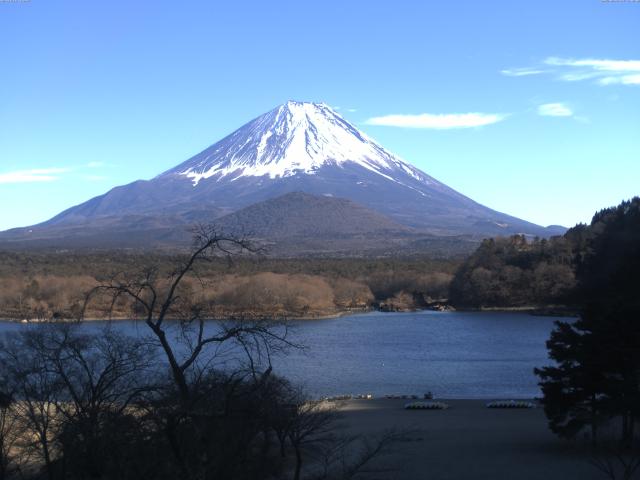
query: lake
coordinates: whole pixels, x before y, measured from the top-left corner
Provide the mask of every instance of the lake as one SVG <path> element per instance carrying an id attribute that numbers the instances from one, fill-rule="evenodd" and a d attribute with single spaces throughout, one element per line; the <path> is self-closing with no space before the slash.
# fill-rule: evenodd
<path id="1" fill-rule="evenodd" d="M 332 319 L 293 321 L 292 340 L 308 347 L 303 350 L 293 350 L 286 356 L 273 358 L 274 371 L 302 384 L 312 396 L 371 393 L 375 396 L 394 394 L 422 394 L 429 391 L 442 398 L 529 398 L 541 395 L 532 368 L 551 364 L 545 345 L 556 318 L 536 316 L 520 313 L 488 312 L 442 312 L 425 311 L 406 313 L 367 313 Z M 129 334 L 146 333 L 146 326 L 132 321 L 114 321 L 113 325 Z M 30 327 L 20 323 L 0 322 L 0 333 Z M 91 330 L 101 328 L 105 322 L 91 322 L 82 327 Z"/>

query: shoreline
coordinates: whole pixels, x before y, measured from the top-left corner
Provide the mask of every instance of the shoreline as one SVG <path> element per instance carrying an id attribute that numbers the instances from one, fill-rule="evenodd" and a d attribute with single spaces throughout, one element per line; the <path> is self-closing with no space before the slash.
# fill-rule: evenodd
<path id="1" fill-rule="evenodd" d="M 353 315 L 372 313 L 385 313 L 383 314 L 428 312 L 447 313 L 453 312 L 466 313 L 482 312 L 509 313 L 521 313 L 535 316 L 554 317 L 578 317 L 579 313 L 576 309 L 560 306 L 537 307 L 533 306 L 515 307 L 489 307 L 467 308 L 456 308 L 449 305 L 444 308 L 436 307 L 418 308 L 414 309 L 390 310 L 375 308 L 364 308 L 344 310 L 331 313 L 323 313 L 295 316 L 297 315 L 261 316 L 256 315 L 244 317 L 245 320 L 253 320 L 268 319 L 278 321 L 303 321 L 335 319 Z M 71 318 L 47 319 L 25 319 L 5 317 L 0 317 L 0 322 L 25 323 L 47 323 L 84 321 L 88 322 L 107 321 L 129 321 L 133 320 L 144 321 L 144 319 L 136 319 L 124 316 L 110 317 L 91 317 L 80 320 Z M 230 314 L 226 316 L 215 316 L 207 317 L 205 321 L 215 321 L 240 319 L 239 315 Z"/>
<path id="2" fill-rule="evenodd" d="M 415 402 L 460 402 L 487 403 L 495 401 L 501 401 L 530 402 L 535 404 L 537 408 L 543 408 L 540 403 L 541 397 L 529 395 L 517 396 L 506 396 L 502 395 L 483 397 L 472 397 L 434 396 L 430 399 L 426 399 L 421 395 L 383 395 L 367 397 L 368 393 L 361 395 L 347 395 L 325 396 L 318 397 L 315 401 L 329 402 L 327 403 L 369 402 L 373 404 L 385 404 L 385 403 L 397 405 Z"/>
<path id="3" fill-rule="evenodd" d="M 549 305 L 547 306 L 532 306 L 510 307 L 488 307 L 466 308 L 459 308 L 454 311 L 461 312 L 499 312 L 507 313 L 511 312 L 518 313 L 527 313 L 534 316 L 565 317 L 579 317 L 579 310 L 573 307 L 558 305 Z"/>
<path id="4" fill-rule="evenodd" d="M 313 315 L 293 316 L 285 315 L 269 317 L 270 316 L 247 316 L 243 320 L 259 320 L 266 319 L 278 321 L 301 320 L 317 320 L 341 318 L 345 316 L 375 312 L 380 310 L 372 309 L 348 310 L 332 313 Z M 5 317 L 0 316 L 0 322 L 23 323 L 47 323 L 70 322 L 80 322 L 135 321 L 145 322 L 144 318 L 134 318 L 127 316 L 101 317 L 90 317 L 81 319 L 71 318 L 45 319 L 25 319 Z M 237 320 L 241 319 L 239 315 L 231 314 L 227 316 L 211 316 L 204 319 L 206 321 Z M 167 320 L 179 320 L 176 318 L 167 318 Z"/>

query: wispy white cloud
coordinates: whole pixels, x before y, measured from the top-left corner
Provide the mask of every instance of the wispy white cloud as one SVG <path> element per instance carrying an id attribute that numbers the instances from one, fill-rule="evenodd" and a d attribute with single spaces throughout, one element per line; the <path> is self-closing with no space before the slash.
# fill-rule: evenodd
<path id="1" fill-rule="evenodd" d="M 558 66 L 585 67 L 599 71 L 616 72 L 640 72 L 640 60 L 622 60 L 600 59 L 575 59 L 555 57 L 549 57 L 543 62 L 548 65 Z"/>
<path id="2" fill-rule="evenodd" d="M 640 60 L 587 59 L 578 59 L 554 57 L 549 57 L 543 62 L 547 65 L 558 67 L 563 69 L 559 77 L 560 80 L 574 82 L 574 81 L 595 80 L 598 85 L 611 85 L 615 84 L 628 85 L 640 85 Z"/>
<path id="3" fill-rule="evenodd" d="M 357 111 L 357 109 L 353 108 L 344 108 L 340 106 L 332 106 L 331 108 L 334 110 L 338 111 L 340 110 L 352 113 Z"/>
<path id="4" fill-rule="evenodd" d="M 500 71 L 503 75 L 516 77 L 525 76 L 537 75 L 545 73 L 545 70 L 538 69 L 532 68 L 513 68 L 509 69 L 504 69 Z"/>
<path id="5" fill-rule="evenodd" d="M 19 183 L 45 182 L 49 182 L 57 180 L 61 177 L 57 176 L 70 170 L 67 168 L 45 168 L 41 169 L 31 169 L 0 173 L 0 184 Z"/>
<path id="6" fill-rule="evenodd" d="M 573 111 L 563 103 L 549 103 L 547 104 L 543 104 L 538 106 L 538 114 L 542 116 L 567 117 L 573 116 Z"/>
<path id="7" fill-rule="evenodd" d="M 634 74 L 630 75 L 610 76 L 600 78 L 598 81 L 599 84 L 604 85 L 616 84 L 631 85 L 640 85 L 640 74 Z"/>
<path id="8" fill-rule="evenodd" d="M 591 80 L 600 85 L 640 85 L 640 60 L 626 60 L 586 58 L 582 59 L 555 57 L 547 57 L 538 67 L 513 68 L 501 70 L 502 75 L 515 77 L 539 74 L 555 74 L 560 81 L 575 82 Z"/>
<path id="9" fill-rule="evenodd" d="M 560 73 L 557 78 L 560 80 L 568 82 L 577 82 L 586 80 L 595 79 L 602 76 L 602 72 L 588 71 L 580 71 L 574 72 L 572 71 L 567 73 Z"/>
<path id="10" fill-rule="evenodd" d="M 434 114 L 426 113 L 416 115 L 406 114 L 397 114 L 375 117 L 366 120 L 366 124 L 371 125 L 388 126 L 406 128 L 431 129 L 450 129 L 479 127 L 500 122 L 508 115 L 501 114 L 473 113 Z"/>
<path id="11" fill-rule="evenodd" d="M 109 167 L 109 164 L 101 161 L 91 161 L 81 165 L 65 167 L 36 168 L 32 169 L 18 170 L 6 172 L 0 172 L 0 184 L 21 183 L 48 182 L 56 181 L 61 179 L 63 174 L 74 175 L 79 178 L 90 181 L 97 181 L 106 180 L 106 176 L 86 173 L 82 173 L 104 167 Z"/>

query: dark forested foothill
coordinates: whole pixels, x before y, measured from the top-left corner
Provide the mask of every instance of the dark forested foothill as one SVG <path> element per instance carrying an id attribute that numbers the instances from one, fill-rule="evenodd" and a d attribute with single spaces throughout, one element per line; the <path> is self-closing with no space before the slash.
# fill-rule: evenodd
<path id="1" fill-rule="evenodd" d="M 547 239 L 528 239 L 520 235 L 484 240 L 477 250 L 463 263 L 454 276 L 450 289 L 450 302 L 458 307 L 474 308 L 489 307 L 507 308 L 512 307 L 537 307 L 570 306 L 575 303 L 575 278 L 576 258 L 580 253 L 584 227 L 579 225 L 568 231 L 564 236 Z"/>
<path id="2" fill-rule="evenodd" d="M 602 210 L 595 215 L 590 226 L 581 228 L 578 237 L 581 242 L 576 261 L 577 284 L 576 297 L 581 307 L 579 319 L 573 323 L 559 321 L 547 344 L 551 358 L 557 362 L 557 366 L 537 369 L 544 395 L 543 403 L 552 430 L 562 436 L 574 437 L 585 428 L 589 429 L 594 442 L 613 428 L 624 446 L 631 447 L 638 433 L 637 426 L 640 416 L 640 198 L 636 197 L 613 208 Z"/>

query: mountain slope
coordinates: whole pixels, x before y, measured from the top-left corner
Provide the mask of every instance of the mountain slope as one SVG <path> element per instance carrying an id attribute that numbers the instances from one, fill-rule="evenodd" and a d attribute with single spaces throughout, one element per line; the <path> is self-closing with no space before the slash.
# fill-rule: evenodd
<path id="1" fill-rule="evenodd" d="M 441 257 L 471 253 L 479 243 L 468 237 L 438 237 L 426 234 L 404 226 L 383 215 L 345 199 L 294 192 L 257 203 L 216 219 L 216 227 L 222 232 L 248 237 L 267 254 L 286 257 L 307 256 L 388 256 L 426 253 Z M 105 249 L 122 248 L 138 250 L 151 248 L 170 250 L 189 248 L 192 241 L 192 223 L 178 216 L 126 215 L 122 217 L 104 216 L 87 228 L 86 224 L 51 225 L 43 229 L 37 227 L 13 230 L 11 238 L 0 236 L 0 248 L 12 250 L 28 248 L 43 249 Z M 193 221 L 201 220 L 202 212 L 194 212 Z"/>
<path id="2" fill-rule="evenodd" d="M 379 255 L 388 255 L 391 247 L 409 246 L 417 238 L 423 238 L 424 234 L 419 233 L 367 208 L 345 199 L 312 195 L 300 192 L 294 192 L 256 203 L 216 220 L 216 225 L 226 232 L 230 232 L 239 236 L 247 235 L 256 243 L 266 248 L 268 253 L 280 256 L 321 255 L 357 255 L 365 253 Z M 470 250 L 469 241 L 464 241 L 462 248 Z"/>
<path id="3" fill-rule="evenodd" d="M 468 237 L 439 237 L 431 236 L 401 225 L 389 218 L 346 199 L 312 195 L 301 192 L 294 192 L 275 198 L 253 204 L 238 211 L 218 219 L 215 223 L 223 230 L 240 236 L 247 234 L 255 243 L 266 248 L 267 253 L 279 256 L 380 256 L 407 255 L 427 252 L 435 256 L 447 256 L 471 253 L 479 243 Z"/>

